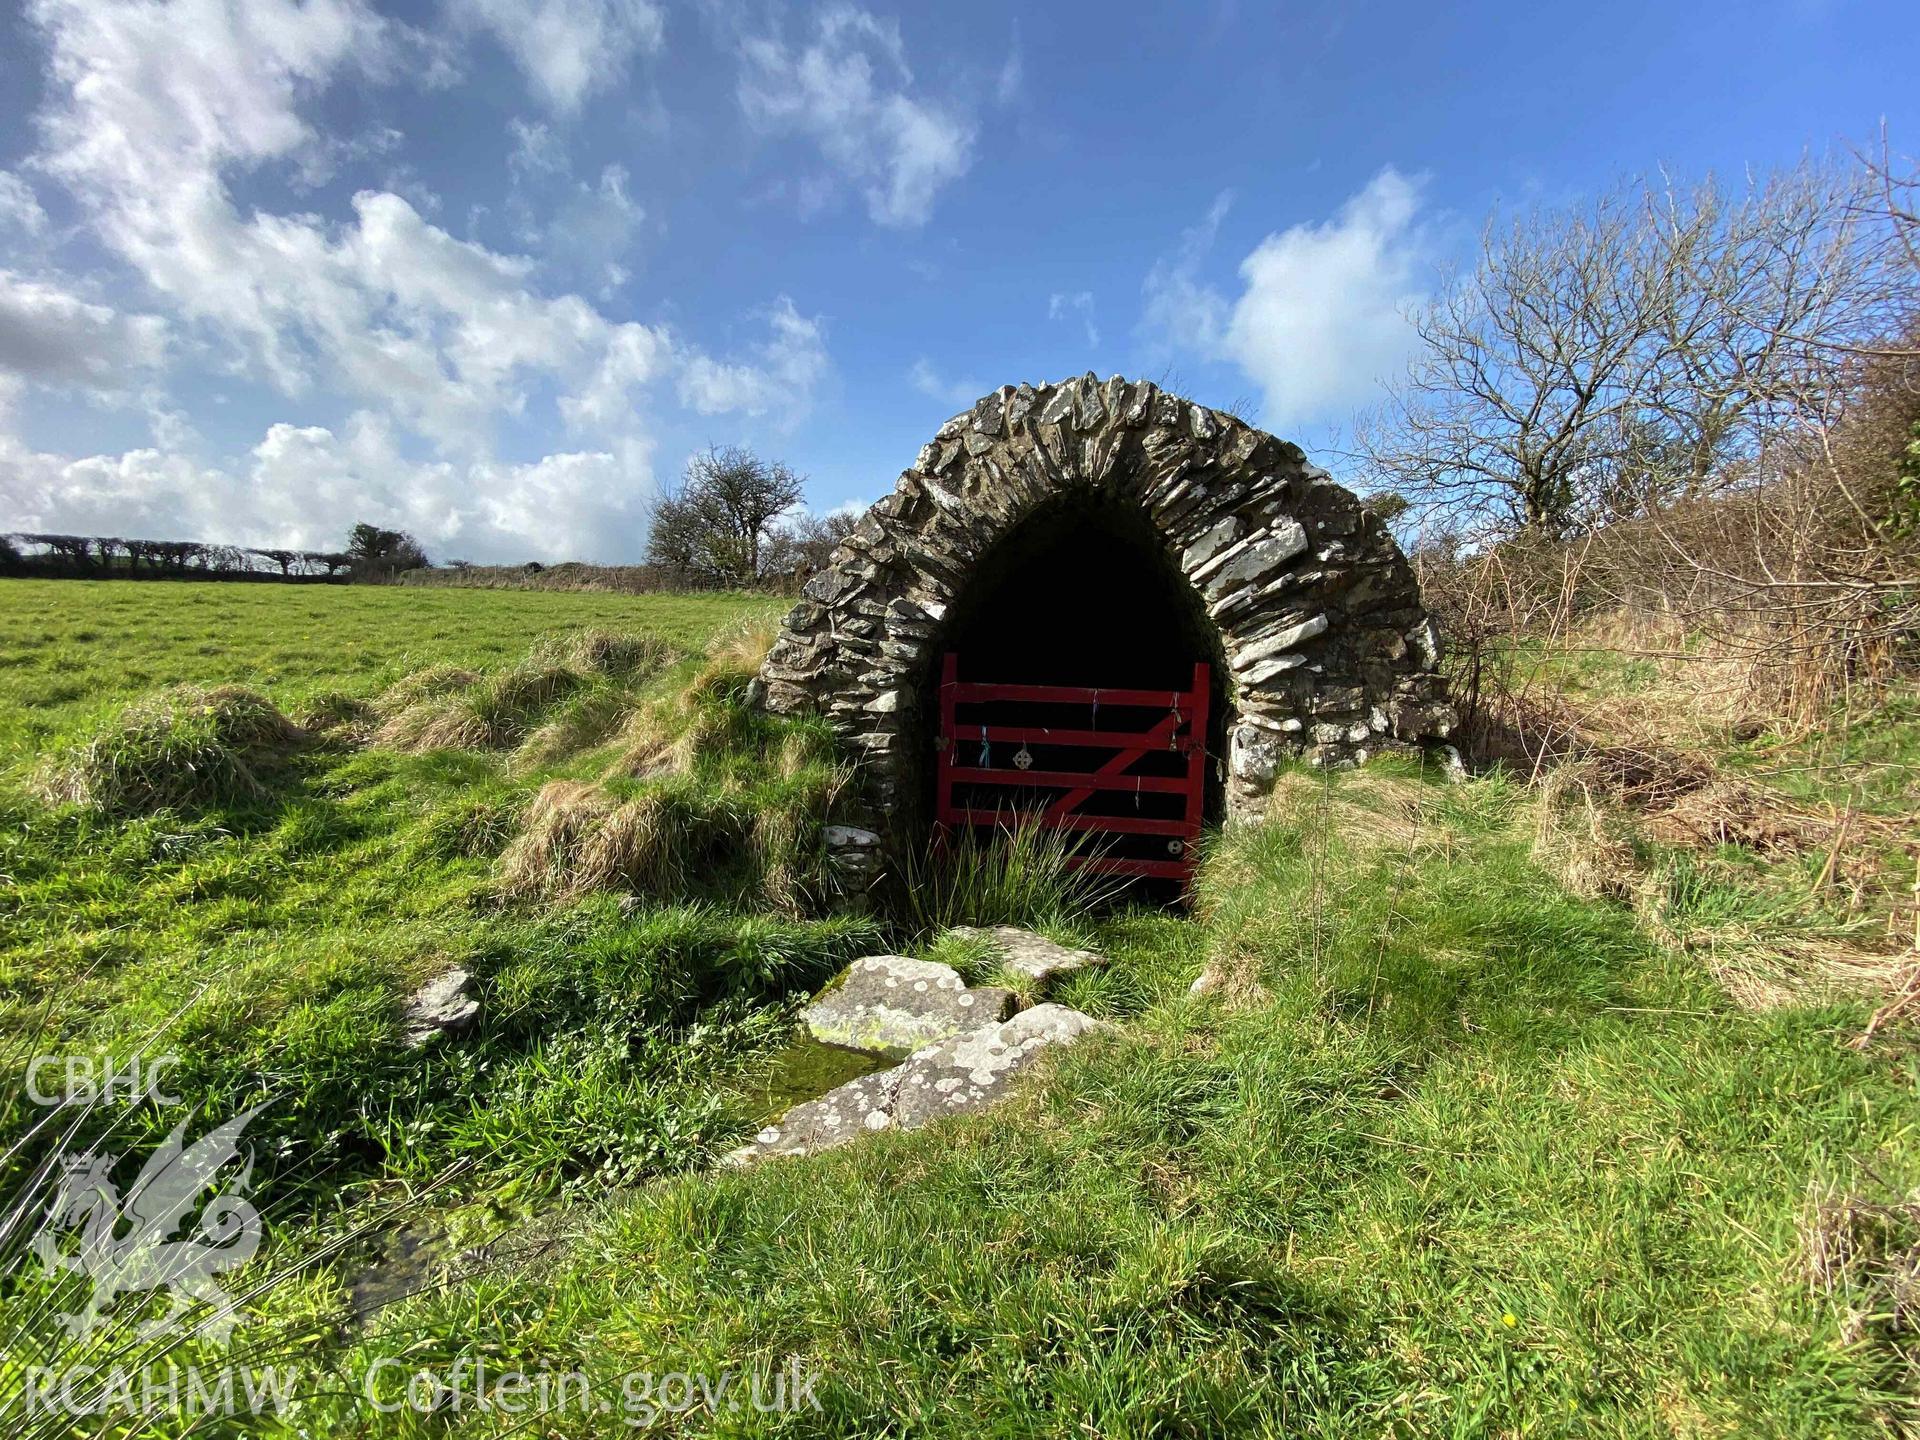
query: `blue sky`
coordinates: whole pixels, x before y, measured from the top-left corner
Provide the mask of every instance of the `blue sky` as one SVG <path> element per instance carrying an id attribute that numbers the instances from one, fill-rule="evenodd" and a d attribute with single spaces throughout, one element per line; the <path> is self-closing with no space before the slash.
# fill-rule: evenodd
<path id="1" fill-rule="evenodd" d="M 385 7 L 363 0 L 33 0 L 0 21 L 0 527 L 329 547 L 359 518 L 411 528 L 437 557 L 639 559 L 648 497 L 702 445 L 742 441 L 807 473 L 815 510 L 877 499 L 943 418 L 996 384 L 1092 371 L 1158 378 L 1324 452 L 1406 352 L 1404 315 L 1471 246 L 1491 207 L 1571 201 L 1651 166 L 1730 176 L 1873 140 L 1884 120 L 1896 148 L 1920 149 L 1913 5 L 1178 5 L 767 6 L 639 0 L 450 0 Z"/>

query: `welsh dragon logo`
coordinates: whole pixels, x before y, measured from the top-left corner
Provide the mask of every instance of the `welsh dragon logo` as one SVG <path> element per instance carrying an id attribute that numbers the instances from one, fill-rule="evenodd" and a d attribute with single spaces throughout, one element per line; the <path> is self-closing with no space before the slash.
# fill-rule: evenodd
<path id="1" fill-rule="evenodd" d="M 223 1167 L 239 1155 L 241 1133 L 264 1106 L 256 1107 L 216 1127 L 191 1145 L 184 1144 L 185 1120 L 148 1160 L 123 1199 L 110 1177 L 118 1157 L 88 1153 L 69 1160 L 33 1249 L 51 1273 L 75 1271 L 93 1282 L 92 1296 L 80 1312 L 60 1317 L 71 1335 L 82 1336 L 98 1326 L 120 1295 L 170 1289 L 168 1313 L 140 1328 L 143 1337 L 171 1329 L 196 1302 L 211 1308 L 194 1331 L 216 1341 L 224 1340 L 236 1322 L 231 1305 L 213 1276 L 246 1263 L 258 1251 L 262 1227 L 255 1207 L 242 1197 L 251 1182 L 251 1151 L 241 1172 L 201 1207 L 193 1238 L 174 1238 Z"/>

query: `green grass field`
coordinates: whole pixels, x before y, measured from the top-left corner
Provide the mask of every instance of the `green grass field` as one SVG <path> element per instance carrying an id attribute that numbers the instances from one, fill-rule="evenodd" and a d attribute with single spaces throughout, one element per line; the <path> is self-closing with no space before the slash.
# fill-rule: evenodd
<path id="1" fill-rule="evenodd" d="M 168 1361 L 290 1365 L 298 1399 L 276 1420 L 202 1421 L 192 1434 L 628 1434 L 624 1407 L 378 1413 L 362 1389 L 384 1360 L 388 1399 L 412 1371 L 580 1372 L 603 1400 L 636 1373 L 814 1370 L 820 1407 L 782 1416 L 721 1408 L 660 1419 L 670 1433 L 834 1435 L 1867 1436 L 1916 1433 L 1916 1046 L 1899 1024 L 1855 1048 L 1873 1001 L 1810 991 L 1758 1012 L 1733 1003 L 1719 970 L 1796 941 L 1807 920 L 1751 878 L 1732 846 L 1702 855 L 1616 838 L 1638 891 L 1582 883 L 1569 849 L 1600 844 L 1552 798 L 1497 773 L 1457 785 L 1413 769 L 1286 777 L 1272 821 L 1212 847 L 1194 914 L 1078 910 L 1057 886 L 956 888 L 928 913 L 1000 904 L 1113 957 L 1057 997 L 1114 1022 L 996 1112 L 740 1173 L 710 1163 L 765 1116 L 798 999 L 859 953 L 940 950 L 937 927 L 832 912 L 810 880 L 811 834 L 836 793 L 818 729 L 754 716 L 738 702 L 747 659 L 707 640 L 781 608 L 758 598 L 0 581 L 0 1014 L 10 1135 L 39 1119 L 18 1082 L 33 1053 L 179 1054 L 173 1089 L 207 1118 L 268 1103 L 253 1127 L 255 1201 L 269 1225 L 247 1324 L 225 1347 L 193 1341 Z M 186 1434 L 179 1419 L 31 1427 L 22 1419 L 31 1366 L 100 1363 L 53 1320 L 75 1297 L 9 1243 L 0 1292 L 0 1425 L 17 1434 Z M 442 1252 L 507 1237 L 425 1292 L 355 1320 L 348 1285 L 406 1223 L 433 1231 Z M 398 998 L 452 962 L 472 971 L 485 1008 L 475 1030 L 417 1052 L 398 1042 Z M 182 1112 L 150 1105 L 100 1117 L 94 1139 L 117 1154 L 152 1148 Z M 298 745 L 228 700 L 152 698 L 180 685 L 247 685 L 314 733 Z M 1896 712 L 1861 753 L 1907 754 L 1909 722 Z M 670 651 L 570 640 L 585 629 L 656 635 Z M 38 1137 L 7 1156 L 9 1188 L 50 1141 Z M 1205 999 L 1187 988 L 1210 965 L 1226 982 Z"/>
<path id="2" fill-rule="evenodd" d="M 485 666 L 522 652 L 540 635 L 571 627 L 639 628 L 694 648 L 718 628 L 745 617 L 778 617 L 785 603 L 759 596 L 703 595 L 634 597 L 593 593 L 417 590 L 388 587 L 7 580 L 0 588 L 0 753 L 14 764 L 103 705 L 171 683 L 243 684 L 270 691 L 285 709 L 326 690 L 368 695 L 404 674 L 431 664 Z"/>

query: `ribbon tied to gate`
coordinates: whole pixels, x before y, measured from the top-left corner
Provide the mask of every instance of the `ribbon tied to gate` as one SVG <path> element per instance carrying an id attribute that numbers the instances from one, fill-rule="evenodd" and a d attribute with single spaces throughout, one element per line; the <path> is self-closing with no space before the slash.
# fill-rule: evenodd
<path id="1" fill-rule="evenodd" d="M 983 723 L 980 727 L 980 749 L 978 759 L 978 767 L 982 769 L 991 768 L 991 756 L 990 743 L 988 737 L 988 727 Z"/>

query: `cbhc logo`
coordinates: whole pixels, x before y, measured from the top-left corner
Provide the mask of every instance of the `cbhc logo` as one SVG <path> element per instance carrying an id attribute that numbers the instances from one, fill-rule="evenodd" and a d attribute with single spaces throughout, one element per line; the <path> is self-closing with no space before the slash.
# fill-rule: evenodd
<path id="1" fill-rule="evenodd" d="M 182 1104 L 180 1097 L 163 1089 L 163 1075 L 178 1065 L 178 1057 L 169 1055 L 148 1059 L 138 1056 L 123 1062 L 112 1059 L 97 1060 L 87 1056 L 41 1056 L 34 1059 L 27 1069 L 27 1095 L 38 1105 L 113 1103 L 135 1104 L 146 1098 L 167 1106 Z M 51 1079 L 64 1081 L 64 1088 L 54 1092 L 45 1088 Z"/>

